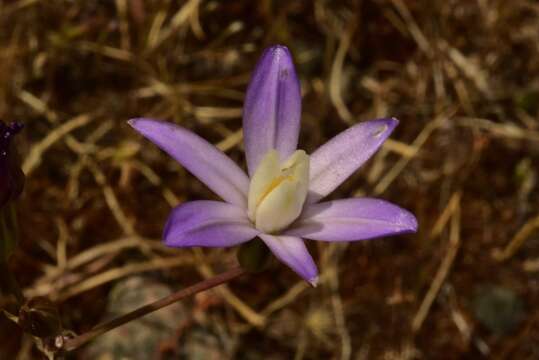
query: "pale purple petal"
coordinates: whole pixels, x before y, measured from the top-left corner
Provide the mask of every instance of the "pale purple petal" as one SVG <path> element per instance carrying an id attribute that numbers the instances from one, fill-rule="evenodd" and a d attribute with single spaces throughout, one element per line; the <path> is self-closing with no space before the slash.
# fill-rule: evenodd
<path id="1" fill-rule="evenodd" d="M 129 120 L 129 124 L 136 130 L 170 155 L 219 196 L 227 202 L 246 208 L 249 179 L 240 167 L 225 154 L 202 138 L 190 131 L 172 123 L 148 119 L 141 118 Z"/>
<path id="2" fill-rule="evenodd" d="M 379 199 L 367 198 L 351 198 L 340 200 L 324 202 L 308 206 L 295 224 L 284 233 L 284 235 L 298 236 L 320 241 L 352 241 L 369 239 L 384 236 L 415 232 L 417 231 L 417 219 L 408 211 L 388 202 Z"/>
<path id="3" fill-rule="evenodd" d="M 216 201 L 194 201 L 182 204 L 175 208 L 169 217 L 165 226 L 163 237 L 166 245 L 173 247 L 227 247 L 239 244 L 250 240 L 258 235 L 259 231 L 254 228 L 248 219 L 245 210 L 234 205 Z"/>
<path id="4" fill-rule="evenodd" d="M 310 176 L 309 195 L 307 199 L 307 203 L 313 203 L 318 201 L 330 193 L 342 183 L 373 155 L 398 124 L 398 119 L 390 118 L 392 119 L 381 119 L 364 122 L 356 125 L 346 130 L 339 134 L 315 151 L 310 158 Z"/>
<path id="5" fill-rule="evenodd" d="M 297 237 L 287 236 L 276 236 L 265 234 L 260 234 L 259 236 L 278 259 L 290 267 L 294 271 L 313 286 L 316 286 L 318 281 L 318 271 L 316 266 L 304 243 L 303 239 Z"/>
<path id="6" fill-rule="evenodd" d="M 301 108 L 301 95 L 299 81 L 296 74 L 290 52 L 285 46 L 277 45 L 267 49 L 263 54 L 256 67 L 247 90 L 243 111 L 243 124 L 245 149 L 248 172 L 252 176 L 263 156 L 271 149 L 276 149 L 280 154 L 282 159 L 288 158 L 297 148 L 300 124 Z"/>

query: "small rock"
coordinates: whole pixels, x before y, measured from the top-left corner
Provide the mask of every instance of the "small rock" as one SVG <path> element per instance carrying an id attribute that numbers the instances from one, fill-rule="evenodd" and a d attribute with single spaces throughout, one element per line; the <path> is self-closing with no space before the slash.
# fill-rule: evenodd
<path id="1" fill-rule="evenodd" d="M 187 317 L 186 311 L 182 303 L 175 303 L 139 319 L 135 320 L 99 337 L 88 348 L 86 352 L 86 359 L 139 359 L 143 360 L 155 358 L 159 351 L 159 346 L 162 342 L 174 337 L 178 327 Z M 120 282 L 111 290 L 108 300 L 108 319 L 113 318 L 160 299 L 168 295 L 173 291 L 165 285 L 143 277 L 131 277 Z"/>
<path id="2" fill-rule="evenodd" d="M 500 286 L 495 286 L 491 285 L 480 288 L 473 300 L 473 304 L 474 314 L 476 318 L 483 326 L 496 335 L 504 335 L 515 329 L 524 317 L 524 307 L 521 299 L 513 290 Z"/>

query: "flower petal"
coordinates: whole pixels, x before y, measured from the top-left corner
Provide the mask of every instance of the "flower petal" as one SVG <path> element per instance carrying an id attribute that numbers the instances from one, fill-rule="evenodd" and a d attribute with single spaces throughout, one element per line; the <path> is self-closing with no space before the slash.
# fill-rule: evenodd
<path id="1" fill-rule="evenodd" d="M 352 199 L 339 200 L 324 202 L 312 205 L 305 209 L 299 220 L 291 228 L 286 231 L 285 235 L 305 237 L 309 239 L 325 241 L 351 241 L 369 239 L 384 236 L 416 232 L 418 224 L 415 216 L 408 211 L 388 202 L 378 199 L 368 198 Z"/>
<path id="2" fill-rule="evenodd" d="M 195 246 L 208 247 L 227 247 L 239 244 L 248 241 L 258 235 L 259 231 L 254 228 L 248 219 L 245 210 L 234 205 L 216 201 L 195 201 L 182 204 L 175 208 L 169 217 L 165 226 L 163 238 L 166 245 L 173 247 L 191 247 Z"/>
<path id="3" fill-rule="evenodd" d="M 318 271 L 316 266 L 304 243 L 303 239 L 297 237 L 287 236 L 274 236 L 266 234 L 260 234 L 259 236 L 278 259 L 287 265 L 299 275 L 313 286 L 316 286 L 318 281 Z"/>
<path id="4" fill-rule="evenodd" d="M 246 207 L 249 184 L 249 180 L 241 168 L 222 152 L 202 138 L 188 130 L 172 123 L 140 118 L 129 120 L 129 124 L 136 130 L 170 155 L 207 186 L 224 200 L 235 205 Z"/>
<path id="5" fill-rule="evenodd" d="M 261 57 L 253 74 L 247 90 L 243 111 L 243 124 L 245 151 L 249 175 L 253 175 L 259 163 L 267 152 L 272 149 L 276 149 L 280 154 L 282 159 L 288 158 L 296 149 L 298 141 L 301 111 L 301 95 L 299 81 L 296 74 L 290 52 L 285 46 L 276 45 L 267 49 Z"/>
<path id="6" fill-rule="evenodd" d="M 393 118 L 389 119 L 381 119 L 364 122 L 356 125 L 346 130 L 339 134 L 322 146 L 311 155 L 310 179 L 309 194 L 307 203 L 313 203 L 318 201 L 330 193 L 342 183 L 364 163 L 368 160 L 392 132 L 398 123 L 398 119 Z"/>

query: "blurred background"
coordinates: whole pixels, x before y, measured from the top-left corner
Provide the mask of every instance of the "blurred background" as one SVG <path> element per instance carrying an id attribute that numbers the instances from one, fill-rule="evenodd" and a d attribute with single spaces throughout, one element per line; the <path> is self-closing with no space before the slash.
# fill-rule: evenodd
<path id="1" fill-rule="evenodd" d="M 242 99 L 254 64 L 265 47 L 279 42 L 290 47 L 302 85 L 303 107 L 300 147 L 310 152 L 347 127 L 366 119 L 393 116 L 402 120 L 397 130 L 370 162 L 332 194 L 331 198 L 366 195 L 385 199 L 413 211 L 421 224 L 418 234 L 348 244 L 308 243 L 321 271 L 321 284 L 312 289 L 286 267 L 274 261 L 264 273 L 251 275 L 168 308 L 104 336 L 67 358 L 77 359 L 539 359 L 539 197 L 537 182 L 539 158 L 539 9 L 538 1 L 472 0 L 319 0 L 309 1 L 117 0 L 113 1 L 0 0 L 0 119 L 25 123 L 18 145 L 27 179 L 25 191 L 18 205 L 22 244 L 10 263 L 27 296 L 46 295 L 59 304 L 64 327 L 80 333 L 107 319 L 232 267 L 236 249 L 170 250 L 159 244 L 163 225 L 172 207 L 187 200 L 216 197 L 162 151 L 135 133 L 125 122 L 136 115 L 167 119 L 199 133 L 244 166 L 241 124 Z M 0 318 L 0 353 L 4 359 L 40 359 L 31 339 L 4 317 Z"/>

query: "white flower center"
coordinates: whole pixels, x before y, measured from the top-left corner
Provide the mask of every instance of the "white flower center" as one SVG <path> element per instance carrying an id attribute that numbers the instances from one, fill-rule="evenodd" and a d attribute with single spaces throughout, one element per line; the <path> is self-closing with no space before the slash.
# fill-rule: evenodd
<path id="1" fill-rule="evenodd" d="M 248 216 L 258 229 L 266 233 L 274 233 L 287 227 L 300 215 L 308 192 L 309 176 L 309 156 L 302 150 L 296 150 L 281 166 L 279 154 L 276 150 L 272 149 L 263 158 L 251 179 L 248 200 Z"/>

